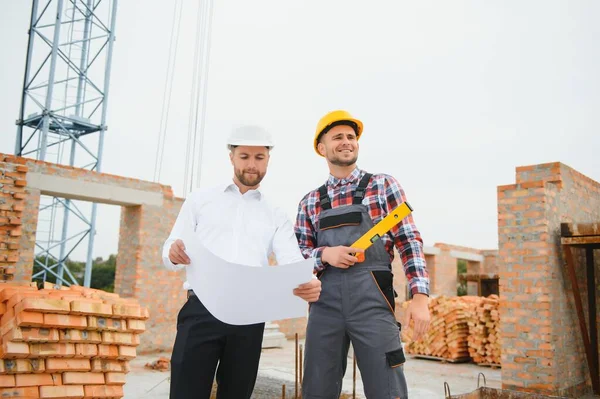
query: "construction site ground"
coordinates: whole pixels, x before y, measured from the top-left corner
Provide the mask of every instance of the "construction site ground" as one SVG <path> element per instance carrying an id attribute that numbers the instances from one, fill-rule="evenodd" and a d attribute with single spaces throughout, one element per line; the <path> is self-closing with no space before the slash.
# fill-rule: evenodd
<path id="1" fill-rule="evenodd" d="M 474 391 L 477 387 L 477 381 L 479 373 L 484 373 L 486 380 L 487 386 L 493 388 L 501 388 L 501 370 L 497 368 L 485 367 L 470 363 L 447 363 L 434 360 L 425 360 L 408 355 L 404 368 L 409 390 L 409 398 L 444 398 L 444 382 L 448 383 L 452 394 L 466 393 Z M 253 398 L 258 399 L 272 399 L 281 398 L 282 384 L 286 384 L 286 399 L 294 398 L 295 382 L 295 344 L 294 340 L 287 340 L 283 348 L 263 349 L 256 386 Z M 162 356 L 169 358 L 170 353 L 158 353 L 149 355 L 140 355 L 130 362 L 131 370 L 128 374 L 124 390 L 126 399 L 158 399 L 169 398 L 169 372 L 153 370 L 145 367 L 145 364 L 150 363 Z M 349 358 L 347 371 L 343 383 L 343 392 L 351 396 L 353 378 L 352 359 Z M 356 389 L 356 397 L 365 399 L 359 370 L 357 366 Z"/>

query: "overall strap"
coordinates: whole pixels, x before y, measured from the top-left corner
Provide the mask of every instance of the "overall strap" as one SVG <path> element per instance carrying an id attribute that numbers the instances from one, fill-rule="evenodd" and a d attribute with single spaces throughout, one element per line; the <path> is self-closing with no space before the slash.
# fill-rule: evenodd
<path id="1" fill-rule="evenodd" d="M 329 197 L 327 193 L 327 188 L 325 184 L 318 188 L 320 199 L 320 205 L 323 210 L 326 210 L 331 209 L 331 202 Z"/>
<path id="2" fill-rule="evenodd" d="M 366 173 L 361 180 L 353 196 L 353 204 L 361 204 L 364 198 L 366 190 L 366 188 L 368 185 L 372 176 L 372 174 L 368 173 Z"/>

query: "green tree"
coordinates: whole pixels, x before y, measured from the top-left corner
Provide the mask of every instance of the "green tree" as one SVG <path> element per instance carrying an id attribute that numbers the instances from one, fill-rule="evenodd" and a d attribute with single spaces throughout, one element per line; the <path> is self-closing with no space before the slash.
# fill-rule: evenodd
<path id="1" fill-rule="evenodd" d="M 91 288 L 99 289 L 110 292 L 114 292 L 114 283 L 116 267 L 116 254 L 111 254 L 106 261 L 99 257 L 94 260 L 92 264 L 92 269 Z M 67 259 L 65 263 L 78 282 L 82 285 L 85 271 L 85 262 L 74 261 Z M 33 275 L 44 270 L 40 263 L 46 265 L 51 266 L 57 261 L 50 258 L 46 259 L 46 256 L 37 256 L 33 266 Z M 45 281 L 56 285 L 56 278 L 51 272 L 46 272 L 46 276 Z M 35 281 L 43 281 L 43 277 L 38 277 Z M 65 278 L 68 282 L 70 280 L 65 273 Z M 52 270 L 57 273 L 57 267 Z"/>

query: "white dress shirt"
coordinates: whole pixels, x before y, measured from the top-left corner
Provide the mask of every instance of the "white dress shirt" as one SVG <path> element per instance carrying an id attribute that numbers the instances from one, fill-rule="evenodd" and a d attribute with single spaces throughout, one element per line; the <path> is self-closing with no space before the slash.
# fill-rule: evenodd
<path id="1" fill-rule="evenodd" d="M 173 265 L 168 256 L 171 244 L 176 240 L 190 235 L 184 233 L 194 231 L 205 247 L 219 257 L 229 262 L 259 267 L 268 266 L 269 253 L 273 252 L 279 264 L 286 264 L 304 260 L 298 245 L 291 221 L 281 209 L 271 204 L 260 190 L 249 190 L 243 195 L 237 186 L 233 183 L 192 192 L 185 200 L 170 234 L 163 247 L 163 263 L 168 270 L 178 270 L 186 265 Z M 183 286 L 185 290 L 192 289 L 186 280 Z M 194 244 L 183 241 L 186 248 Z"/>

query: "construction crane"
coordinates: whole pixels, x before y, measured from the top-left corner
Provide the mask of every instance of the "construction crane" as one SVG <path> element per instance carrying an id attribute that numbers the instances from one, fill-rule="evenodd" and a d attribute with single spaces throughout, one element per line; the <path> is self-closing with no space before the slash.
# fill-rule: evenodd
<path id="1" fill-rule="evenodd" d="M 118 0 L 32 0 L 30 25 L 21 102 L 17 124 L 15 155 L 101 172 L 105 137 L 108 102 Z M 31 278 L 45 281 L 50 275 L 56 278 L 57 286 L 79 284 L 78 279 L 69 269 L 66 261 L 76 248 L 87 243 L 86 262 L 82 285 L 89 287 L 91 283 L 94 242 L 96 232 L 97 204 L 82 203 L 64 198 L 42 196 L 39 210 L 34 261 L 39 270 Z M 206 96 L 210 50 L 210 37 L 213 9 L 212 0 L 205 0 L 198 3 L 196 23 L 195 62 L 191 86 L 188 138 L 184 178 L 184 193 L 199 184 L 202 142 L 206 109 Z M 169 55 L 157 149 L 154 180 L 159 181 L 166 139 L 172 83 L 174 75 L 180 24 L 183 5 L 181 0 L 175 0 Z"/>
<path id="2" fill-rule="evenodd" d="M 108 100 L 117 8 L 117 0 L 32 0 L 32 6 L 22 96 L 18 121 L 15 155 L 97 171 L 101 172 Z M 46 279 L 48 275 L 54 275 L 59 286 L 63 284 L 78 284 L 77 279 L 66 266 L 65 262 L 74 249 L 87 238 L 88 244 L 84 282 L 84 286 L 90 286 L 93 250 L 97 212 L 97 204 L 91 204 L 91 212 L 85 212 L 79 204 L 68 199 L 43 196 L 40 202 L 36 240 L 35 262 L 42 270 L 33 275 L 33 279 Z M 76 218 L 84 227 L 73 232 L 71 218 Z"/>

